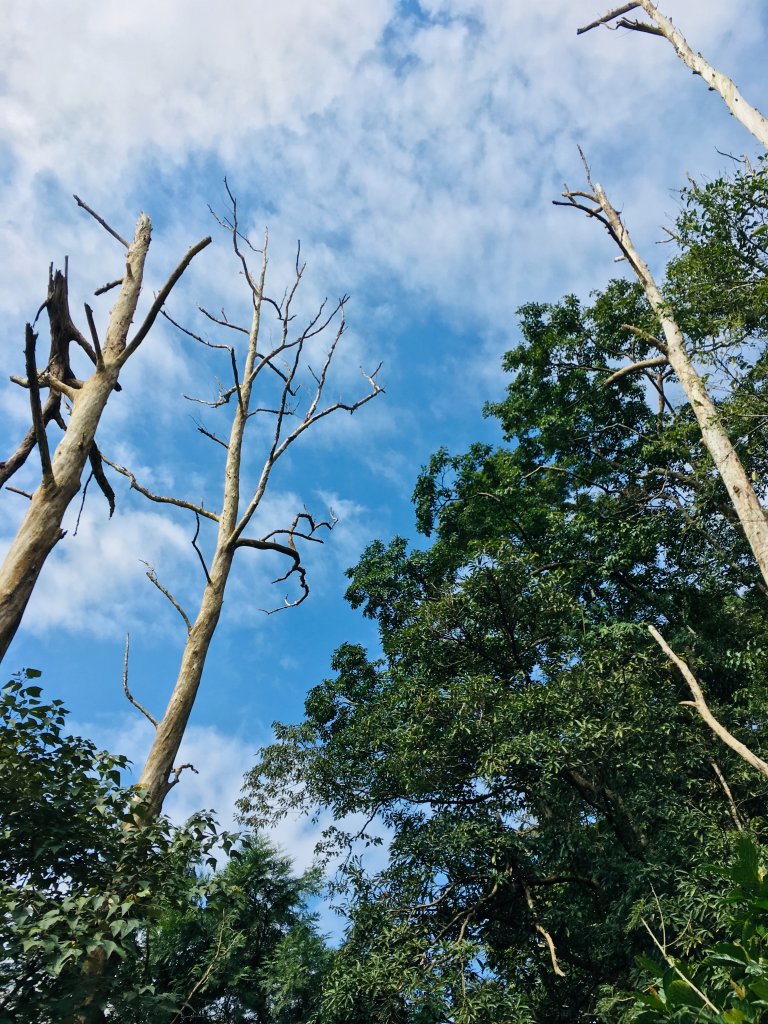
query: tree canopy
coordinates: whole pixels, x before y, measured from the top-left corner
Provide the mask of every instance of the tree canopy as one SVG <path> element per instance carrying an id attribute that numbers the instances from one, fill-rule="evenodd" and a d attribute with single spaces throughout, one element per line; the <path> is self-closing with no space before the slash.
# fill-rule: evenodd
<path id="1" fill-rule="evenodd" d="M 690 707 L 685 683 L 647 633 L 654 624 L 695 671 L 716 717 L 765 755 L 767 641 L 764 587 L 721 480 L 703 447 L 693 414 L 666 364 L 619 374 L 622 362 L 647 360 L 658 326 L 639 285 L 617 279 L 587 305 L 570 296 L 553 305 L 531 304 L 520 309 L 521 342 L 504 360 L 511 377 L 505 400 L 487 408 L 505 432 L 504 446 L 476 445 L 462 455 L 437 452 L 418 480 L 413 498 L 419 530 L 434 541 L 427 549 L 410 549 L 403 538 L 371 544 L 350 574 L 348 600 L 378 625 L 380 654 L 345 644 L 333 658 L 334 676 L 310 691 L 302 724 L 277 727 L 277 739 L 250 776 L 245 809 L 258 822 L 291 806 L 328 806 L 338 820 L 355 813 L 385 822 L 390 838 L 388 865 L 371 876 L 353 859 L 342 872 L 353 922 L 324 1000 L 329 1020 L 345 1020 L 363 979 L 382 997 L 377 1019 L 447 1020 L 589 1021 L 602 1012 L 621 1013 L 623 995 L 637 980 L 635 957 L 651 948 L 639 919 L 660 913 L 684 953 L 712 939 L 721 923 L 716 886 L 703 865 L 728 859 L 736 836 L 748 827 L 761 835 L 766 783 L 713 737 Z M 709 380 L 741 458 L 758 481 L 766 479 L 764 330 L 765 172 L 762 168 L 685 192 L 677 233 L 681 252 L 668 267 L 665 291 Z M 328 843 L 354 841 L 337 831 Z"/>

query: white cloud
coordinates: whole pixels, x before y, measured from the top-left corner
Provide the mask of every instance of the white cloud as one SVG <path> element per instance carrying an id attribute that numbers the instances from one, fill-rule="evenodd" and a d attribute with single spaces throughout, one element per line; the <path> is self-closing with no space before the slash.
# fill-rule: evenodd
<path id="1" fill-rule="evenodd" d="M 164 606 L 166 601 L 147 581 L 141 558 L 156 566 L 161 577 L 169 565 L 176 569 L 188 559 L 189 534 L 166 517 L 152 510 L 117 511 L 111 520 L 107 519 L 106 504 L 96 492 L 89 499 L 76 536 L 69 535 L 54 548 L 34 591 L 25 616 L 24 627 L 32 635 L 42 637 L 50 630 L 62 630 L 85 637 L 118 637 L 139 625 L 149 629 L 166 629 L 170 615 Z M 73 534 L 78 508 L 71 508 L 65 524 Z"/>

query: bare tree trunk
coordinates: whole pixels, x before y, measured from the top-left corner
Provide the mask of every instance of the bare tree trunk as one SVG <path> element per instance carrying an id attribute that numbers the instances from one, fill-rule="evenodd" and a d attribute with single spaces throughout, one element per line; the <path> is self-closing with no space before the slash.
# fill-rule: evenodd
<path id="1" fill-rule="evenodd" d="M 639 0 L 614 9 L 604 16 L 577 30 L 578 35 L 601 25 L 624 28 L 663 37 L 673 46 L 679 58 L 713 90 L 719 93 L 729 110 L 752 135 L 768 149 L 768 119 L 745 99 L 731 79 L 716 69 L 699 53 L 694 52 L 680 31 L 674 26 L 673 22 L 658 10 L 653 0 Z M 624 15 L 641 7 L 651 20 L 651 24 L 626 18 Z"/>
<path id="2" fill-rule="evenodd" d="M 194 255 L 211 242 L 209 237 L 191 249 L 163 287 L 132 342 L 126 341 L 141 292 L 145 262 L 151 239 L 151 221 L 145 213 L 137 221 L 133 243 L 128 247 L 125 271 L 110 318 L 103 347 L 99 343 L 90 309 L 86 307 L 94 343 L 92 349 L 71 321 L 65 293 L 56 299 L 56 288 L 65 286 L 52 274 L 47 303 L 54 342 L 58 331 L 61 346 L 73 338 L 86 348 L 96 364 L 93 374 L 84 382 L 55 376 L 64 367 L 68 368 L 68 359 L 52 360 L 46 370 L 38 374 L 34 360 L 34 336 L 31 325 L 27 324 L 27 379 L 16 381 L 30 390 L 34 441 L 26 437 L 10 461 L 4 464 L 4 480 L 21 465 L 35 443 L 40 450 L 42 478 L 0 570 L 0 661 L 6 655 L 47 557 L 64 534 L 61 526 L 66 510 L 79 489 L 85 463 L 93 457 L 96 430 L 109 397 L 118 386 L 119 371 L 147 334 L 168 294 Z M 40 406 L 39 386 L 48 387 L 52 396 L 67 397 L 72 407 L 69 422 L 51 461 L 45 429 L 47 421 L 58 412 L 58 403 L 47 401 L 45 410 Z"/>
<path id="3" fill-rule="evenodd" d="M 275 552 L 288 560 L 289 568 L 275 583 L 296 576 L 301 592 L 296 601 L 285 600 L 285 606 L 300 603 L 310 594 L 296 541 L 320 541 L 315 534 L 320 527 L 330 528 L 333 522 L 315 522 L 306 510 L 297 514 L 290 525 L 257 538 L 245 535 L 268 487 L 272 469 L 284 452 L 311 426 L 337 410 L 352 413 L 382 392 L 373 375 L 362 374 L 371 389 L 361 398 L 349 404 L 337 399 L 324 407 L 321 402 L 333 356 L 346 326 L 344 316 L 345 297 L 340 299 L 330 313 L 324 313 L 324 305 L 306 327 L 291 338 L 293 315 L 291 304 L 304 272 L 297 259 L 295 281 L 280 304 L 263 295 L 267 268 L 267 238 L 261 251 L 260 273 L 253 275 L 239 247 L 236 204 L 233 197 L 233 221 L 225 224 L 232 233 L 233 247 L 251 292 L 253 312 L 250 328 L 240 327 L 227 320 L 204 314 L 222 327 L 248 336 L 243 369 L 239 370 L 235 348 L 220 344 L 212 345 L 229 353 L 233 379 L 232 387 L 220 391 L 219 400 L 203 403 L 215 407 L 234 405 L 228 442 L 201 428 L 201 432 L 226 450 L 223 478 L 223 496 L 219 512 L 183 499 L 155 495 L 140 485 L 130 470 L 108 463 L 130 480 L 132 487 L 154 502 L 176 505 L 194 512 L 199 522 L 201 518 L 217 522 L 216 543 L 209 570 L 196 543 L 197 531 L 193 543 L 205 570 L 206 582 L 197 616 L 192 620 L 150 569 L 148 577 L 174 605 L 187 627 L 187 638 L 174 688 L 162 718 L 157 722 L 145 711 L 157 730 L 137 786 L 144 792 L 136 813 L 145 820 L 160 814 L 166 794 L 178 782 L 181 768 L 173 768 L 200 685 L 208 652 L 221 615 L 227 582 L 238 548 Z M 272 437 L 254 491 L 241 501 L 241 476 L 246 430 L 251 419 L 258 414 L 274 417 Z M 326 331 L 336 319 L 338 324 L 318 372 L 302 364 L 304 347 Z M 276 311 L 279 337 L 270 349 L 259 351 L 262 310 Z M 253 388 L 262 373 L 267 379 L 260 388 L 259 408 L 252 408 Z M 303 369 L 310 375 L 315 393 L 302 389 L 299 373 Z M 278 392 L 271 402 L 264 398 L 270 381 Z M 213 343 L 181 327 L 190 338 L 209 346 Z M 305 412 L 298 413 L 298 396 L 307 394 Z"/>
<path id="4" fill-rule="evenodd" d="M 188 634 L 175 685 L 163 718 L 158 723 L 153 742 L 138 783 L 144 794 L 140 815 L 147 820 L 159 815 L 166 795 L 178 779 L 178 772 L 174 775 L 174 765 L 200 685 L 209 648 L 218 624 L 223 604 L 226 584 L 232 563 L 233 549 L 225 547 L 214 560 L 210 575 L 210 582 L 206 585 L 197 617 Z"/>
<path id="5" fill-rule="evenodd" d="M 112 312 L 102 358 L 94 373 L 79 389 L 49 377 L 49 387 L 71 399 L 72 411 L 68 427 L 57 448 L 48 473 L 44 472 L 42 482 L 34 494 L 26 514 L 0 570 L 0 661 L 4 657 L 19 625 L 46 558 L 62 536 L 61 524 L 68 505 L 79 489 L 82 472 L 88 459 L 102 412 L 117 381 L 120 367 L 119 361 L 140 295 L 145 261 L 150 242 L 151 228 L 149 218 L 143 214 L 138 221 L 133 243 L 128 250 L 125 273 L 116 304 Z M 38 444 L 43 440 L 38 433 Z"/>
<path id="6" fill-rule="evenodd" d="M 704 443 L 726 488 L 746 538 L 755 558 L 764 581 L 768 587 L 768 521 L 750 480 L 729 437 L 716 407 L 686 350 L 684 336 L 668 304 L 664 299 L 647 265 L 636 249 L 623 222 L 598 182 L 593 184 L 587 167 L 587 181 L 590 191 L 563 191 L 567 203 L 598 219 L 606 228 L 632 267 L 661 326 L 666 343 L 662 353 L 674 371 L 694 411 Z M 619 371 L 621 375 L 648 364 L 647 359 Z"/>

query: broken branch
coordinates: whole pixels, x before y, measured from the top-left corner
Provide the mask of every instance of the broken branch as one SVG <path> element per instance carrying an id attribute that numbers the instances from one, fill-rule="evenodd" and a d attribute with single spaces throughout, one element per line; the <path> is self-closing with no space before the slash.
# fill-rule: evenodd
<path id="1" fill-rule="evenodd" d="M 704 695 L 698 682 L 686 662 L 677 656 L 654 626 L 649 625 L 648 630 L 670 660 L 679 670 L 686 682 L 693 696 L 693 701 L 680 702 L 685 705 L 695 707 L 701 717 L 719 739 L 732 749 L 744 760 L 764 776 L 768 778 L 768 764 L 754 753 L 744 744 L 733 736 L 714 716 L 707 705 Z"/>

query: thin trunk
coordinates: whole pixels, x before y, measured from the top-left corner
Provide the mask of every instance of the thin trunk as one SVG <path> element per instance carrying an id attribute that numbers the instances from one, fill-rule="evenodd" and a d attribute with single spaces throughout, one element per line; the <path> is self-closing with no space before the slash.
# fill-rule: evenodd
<path id="1" fill-rule="evenodd" d="M 633 268 L 662 327 L 666 343 L 666 355 L 694 411 L 704 443 L 726 488 L 744 533 L 756 560 L 764 581 L 768 586 L 768 524 L 765 513 L 703 381 L 687 353 L 683 335 L 646 264 L 636 249 L 619 215 L 606 196 L 601 186 L 594 184 L 594 196 L 604 215 L 607 227 Z"/>
<path id="2" fill-rule="evenodd" d="M 226 584 L 233 557 L 233 548 L 225 548 L 215 558 L 197 616 L 188 635 L 175 685 L 165 712 L 157 727 L 153 743 L 138 783 L 145 793 L 140 816 L 147 820 L 159 815 L 165 798 L 173 784 L 172 777 L 173 767 L 199 688 L 207 656 L 222 610 Z"/>
<path id="3" fill-rule="evenodd" d="M 242 384 L 238 390 L 237 403 L 230 433 L 224 476 L 224 492 L 218 530 L 216 549 L 197 616 L 189 631 L 175 685 L 165 712 L 156 729 L 154 740 L 138 783 L 145 793 L 141 813 L 145 820 L 159 815 L 166 796 L 179 776 L 172 780 L 173 768 L 199 688 L 207 656 L 220 616 L 235 550 L 234 534 L 238 519 L 240 500 L 240 482 L 242 451 L 253 381 L 253 369 L 257 356 L 262 297 L 267 263 L 265 246 L 259 283 L 254 292 L 254 308 Z"/>

